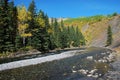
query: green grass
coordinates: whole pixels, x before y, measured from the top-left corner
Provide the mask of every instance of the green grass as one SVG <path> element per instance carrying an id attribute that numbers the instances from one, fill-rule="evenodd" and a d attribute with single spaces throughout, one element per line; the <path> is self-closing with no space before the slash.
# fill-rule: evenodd
<path id="1" fill-rule="evenodd" d="M 68 23 L 79 22 L 91 22 L 89 23 L 93 22 L 97 22 L 100 21 L 105 18 L 107 18 L 107 16 L 99 15 L 95 15 L 97 16 L 84 17 L 74 18 L 70 18 L 64 21 L 64 23 Z"/>

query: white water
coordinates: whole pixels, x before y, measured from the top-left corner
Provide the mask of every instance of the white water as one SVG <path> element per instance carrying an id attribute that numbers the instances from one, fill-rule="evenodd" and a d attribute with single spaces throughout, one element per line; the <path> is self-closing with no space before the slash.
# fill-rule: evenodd
<path id="1" fill-rule="evenodd" d="M 57 60 L 65 58 L 74 56 L 76 52 L 80 52 L 82 50 L 72 50 L 74 51 L 70 51 L 64 52 L 60 54 L 51 55 L 43 57 L 30 59 L 17 61 L 12 62 L 3 64 L 0 65 L 0 71 L 3 71 L 4 70 L 17 68 L 27 66 L 34 65 L 46 62 L 50 61 Z"/>

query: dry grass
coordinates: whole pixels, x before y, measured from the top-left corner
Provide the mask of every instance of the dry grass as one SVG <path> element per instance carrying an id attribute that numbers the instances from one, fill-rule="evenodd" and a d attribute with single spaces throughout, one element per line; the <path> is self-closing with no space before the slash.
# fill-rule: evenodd
<path id="1" fill-rule="evenodd" d="M 97 42 L 104 42 L 102 40 L 106 41 L 105 40 L 106 36 L 105 34 L 108 26 L 108 21 L 110 20 L 104 20 L 106 19 L 102 20 L 102 21 L 91 24 L 87 31 L 84 33 L 86 40 L 87 38 L 88 44 L 92 44 L 91 43 L 96 41 L 93 40 L 97 40 Z"/>

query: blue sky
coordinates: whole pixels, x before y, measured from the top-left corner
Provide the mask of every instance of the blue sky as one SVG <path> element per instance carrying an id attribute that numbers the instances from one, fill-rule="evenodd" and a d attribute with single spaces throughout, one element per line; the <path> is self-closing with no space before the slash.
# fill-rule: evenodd
<path id="1" fill-rule="evenodd" d="M 120 13 L 120 0 L 33 0 L 35 1 L 37 10 L 41 10 L 40 9 L 44 11 L 44 12 L 48 14 L 49 17 L 75 17 L 87 16 L 100 15 L 105 15 L 110 14 L 115 12 Z M 31 0 L 14 0 L 16 6 L 17 5 L 22 5 L 22 4 L 26 6 L 28 9 L 29 3 L 30 5 Z"/>

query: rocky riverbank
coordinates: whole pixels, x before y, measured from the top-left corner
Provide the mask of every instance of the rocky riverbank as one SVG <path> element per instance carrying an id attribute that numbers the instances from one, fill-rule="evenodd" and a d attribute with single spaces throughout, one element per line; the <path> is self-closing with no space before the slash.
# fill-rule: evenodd
<path id="1" fill-rule="evenodd" d="M 108 51 L 104 53 L 102 53 L 100 54 L 104 56 L 102 58 L 98 58 L 98 59 L 92 56 L 87 56 L 86 59 L 88 60 L 92 60 L 96 63 L 96 67 L 95 65 L 94 69 L 90 70 L 84 69 L 80 69 L 79 72 L 84 75 L 88 77 L 85 77 L 79 80 L 120 80 L 120 53 L 119 55 L 120 52 L 116 51 L 112 50 L 114 51 Z M 99 71 L 102 70 L 101 72 Z"/>
<path id="2" fill-rule="evenodd" d="M 98 79 L 99 80 L 120 80 L 120 56 L 119 52 L 117 52 L 113 54 L 116 55 L 115 58 L 116 60 L 112 63 L 110 65 L 112 68 L 112 70 L 108 71 L 103 77 Z"/>
<path id="3" fill-rule="evenodd" d="M 84 79 L 87 80 L 91 79 L 92 80 L 108 80 L 106 79 L 107 75 L 107 73 L 108 75 L 110 71 L 111 73 L 110 69 L 111 71 L 111 66 L 115 64 L 118 64 L 116 63 L 111 63 L 115 61 L 116 61 L 116 52 L 112 51 L 106 51 L 108 52 L 101 53 L 101 57 L 102 55 L 101 59 L 98 55 L 94 56 L 87 56 L 86 58 L 87 60 L 91 60 L 94 61 L 95 64 L 93 69 L 89 70 L 85 69 L 81 69 L 77 71 L 86 76 Z M 114 67 L 118 67 L 118 66 L 112 66 Z M 119 65 L 119 69 L 120 69 L 120 65 Z M 120 78 L 118 79 L 120 80 Z M 119 62 L 120 64 L 120 61 Z M 118 72 L 117 73 L 118 75 Z M 101 77 L 103 78 L 100 78 Z"/>

